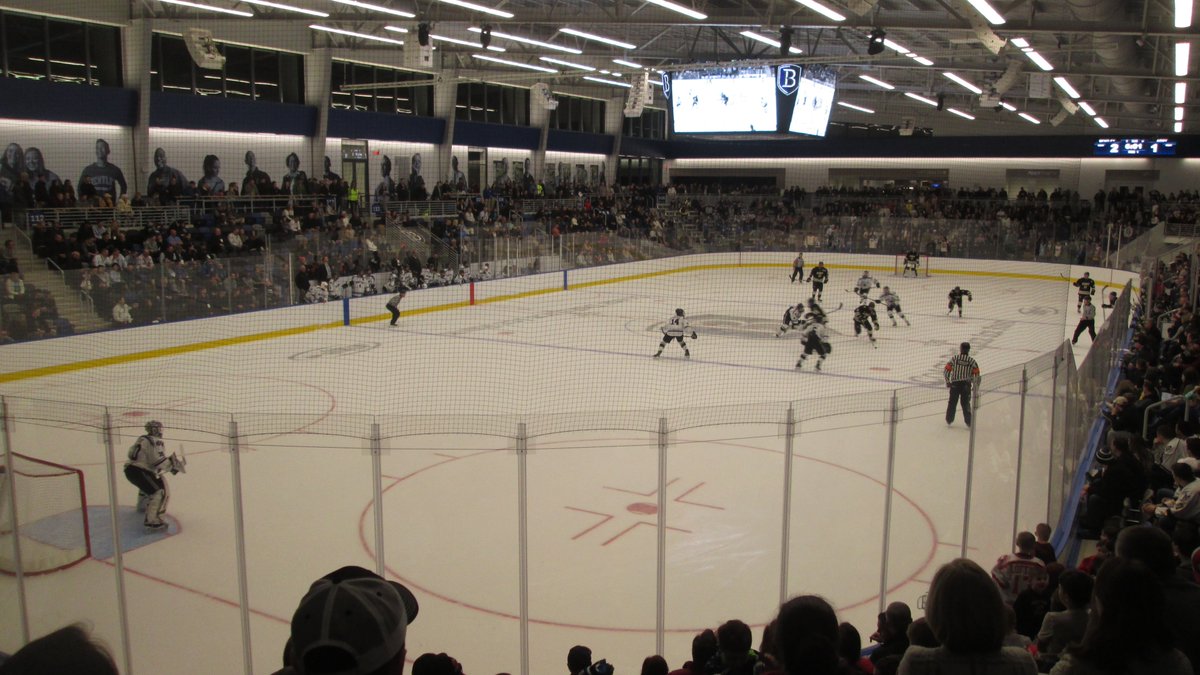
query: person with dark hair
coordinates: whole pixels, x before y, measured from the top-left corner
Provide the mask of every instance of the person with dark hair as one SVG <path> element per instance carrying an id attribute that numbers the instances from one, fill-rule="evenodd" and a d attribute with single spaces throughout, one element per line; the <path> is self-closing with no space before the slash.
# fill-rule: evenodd
<path id="1" fill-rule="evenodd" d="M 871 654 L 870 659 L 873 663 L 877 663 L 882 659 L 893 655 L 902 656 L 909 646 L 907 631 L 913 620 L 911 609 L 905 602 L 893 602 L 886 607 L 885 611 L 879 614 L 877 618 L 877 631 L 871 636 L 871 640 L 881 643 Z"/>
<path id="2" fill-rule="evenodd" d="M 224 180 L 219 175 L 221 167 L 219 158 L 215 155 L 209 154 L 204 157 L 202 165 L 204 175 L 199 182 L 199 186 L 205 194 L 216 194 L 225 192 L 226 188 Z"/>
<path id="3" fill-rule="evenodd" d="M 1041 560 L 1047 565 L 1057 562 L 1057 554 L 1050 540 L 1052 529 L 1050 525 L 1046 523 L 1040 523 L 1036 525 L 1034 532 L 1036 540 L 1034 551 L 1034 556 Z"/>
<path id="4" fill-rule="evenodd" d="M 389 156 L 384 155 L 381 162 L 380 173 L 381 171 L 381 179 L 375 191 L 375 196 L 376 200 L 382 203 L 394 200 L 396 196 L 396 184 L 392 176 L 392 162 Z"/>
<path id="5" fill-rule="evenodd" d="M 960 558 L 943 565 L 933 577 L 926 601 L 925 614 L 931 628 L 941 645 L 936 648 L 911 646 L 905 653 L 898 672 L 902 675 L 956 675 L 960 673 L 1034 675 L 1038 669 L 1030 652 L 1014 647 L 1003 647 L 1006 630 L 1004 603 L 998 588 L 987 572 L 971 560 Z"/>
<path id="6" fill-rule="evenodd" d="M 980 370 L 977 362 L 969 355 L 971 347 L 970 342 L 963 342 L 960 346 L 960 353 L 949 360 L 945 365 L 943 374 L 946 386 L 950 391 L 946 415 L 946 424 L 951 425 L 954 421 L 957 407 L 961 403 L 964 422 L 969 428 L 972 422 L 971 403 L 971 391 L 973 384 L 980 376 Z"/>
<path id="7" fill-rule="evenodd" d="M 641 667 L 640 675 L 668 675 L 669 671 L 669 667 L 665 659 L 660 655 L 653 655 L 645 658 Z"/>
<path id="8" fill-rule="evenodd" d="M 718 647 L 716 635 L 712 629 L 705 629 L 693 637 L 691 648 L 691 660 L 685 663 L 681 668 L 671 672 L 670 675 L 704 675 L 705 667 L 716 654 Z"/>
<path id="9" fill-rule="evenodd" d="M 300 195 L 307 194 L 308 190 L 308 179 L 306 173 L 300 167 L 301 161 L 297 153 L 293 152 L 288 154 L 285 160 L 287 171 L 283 179 L 283 191 L 288 194 L 293 195 Z"/>
<path id="10" fill-rule="evenodd" d="M 1000 589 L 1006 603 L 1011 605 L 1022 592 L 1029 590 L 1040 592 L 1048 586 L 1049 579 L 1045 563 L 1034 555 L 1036 543 L 1035 534 L 1028 532 L 1019 532 L 1014 542 L 1015 552 L 1000 557 L 992 570 L 991 575 Z"/>
<path id="11" fill-rule="evenodd" d="M 577 675 L 588 668 L 592 663 L 592 653 L 589 647 L 581 645 L 577 645 L 570 648 L 567 655 L 567 659 L 568 675 Z"/>
<path id="12" fill-rule="evenodd" d="M 776 621 L 776 647 L 780 664 L 785 675 L 836 675 L 846 672 L 839 657 L 839 630 L 836 614 L 831 605 L 821 597 L 812 595 L 794 597 L 781 605 Z"/>
<path id="13" fill-rule="evenodd" d="M 918 646 L 932 648 L 939 646 L 940 643 L 932 631 L 927 620 L 923 616 L 915 619 L 909 627 L 907 633 L 909 640 L 911 646 Z"/>
<path id="14" fill-rule="evenodd" d="M 1088 609 L 1091 599 L 1093 584 L 1092 577 L 1077 570 L 1065 570 L 1059 578 L 1059 585 L 1055 592 L 1055 597 L 1066 608 L 1062 611 L 1047 612 L 1037 636 L 1038 655 L 1051 658 L 1050 663 L 1070 644 L 1081 640 L 1088 624 Z"/>
<path id="15" fill-rule="evenodd" d="M 862 647 L 860 634 L 852 624 L 844 622 L 838 625 L 838 636 L 837 651 L 844 664 L 848 667 L 848 672 L 857 674 L 870 675 L 874 672 L 874 666 L 869 659 L 861 654 Z"/>
<path id="16" fill-rule="evenodd" d="M 759 659 L 758 652 L 753 649 L 752 631 L 748 625 L 737 619 L 731 619 L 720 625 L 716 632 L 718 651 L 707 667 L 708 673 L 726 675 L 754 675 Z"/>
<path id="17" fill-rule="evenodd" d="M 462 668 L 458 661 L 444 653 L 424 653 L 414 661 L 412 667 L 412 675 L 462 675 Z"/>
<path id="18" fill-rule="evenodd" d="M 1097 576 L 1087 629 L 1080 643 L 1067 648 L 1062 657 L 1051 670 L 1051 675 L 1100 675 L 1108 673 L 1144 673 L 1158 675 L 1190 675 L 1192 670 L 1185 655 L 1175 647 L 1172 629 L 1166 618 L 1166 601 L 1162 587 L 1151 568 L 1140 561 L 1119 557 L 1104 564 Z"/>
<path id="19" fill-rule="evenodd" d="M 0 675 L 45 675 L 49 674 L 76 675 L 118 675 L 119 671 L 107 649 L 92 639 L 82 624 L 71 624 L 28 643 L 0 665 Z"/>
<path id="20" fill-rule="evenodd" d="M 161 195 L 169 193 L 173 189 L 182 192 L 182 186 L 187 184 L 187 180 L 179 170 L 169 166 L 165 150 L 160 147 L 155 149 L 153 156 L 153 162 L 156 168 L 148 177 L 147 190 L 147 195 Z"/>
<path id="21" fill-rule="evenodd" d="M 1099 452 L 1096 460 L 1104 463 L 1107 458 L 1107 464 L 1097 478 L 1084 486 L 1083 493 L 1085 500 L 1083 523 L 1085 529 L 1094 531 L 1099 529 L 1106 519 L 1121 514 L 1126 497 L 1140 502 L 1146 486 L 1146 476 L 1136 457 L 1131 453 L 1128 437 L 1117 436 L 1110 439 L 1109 445 L 1110 453 Z"/>
<path id="22" fill-rule="evenodd" d="M 89 179 L 98 195 L 110 195 L 115 199 L 128 193 L 127 183 L 121 169 L 108 161 L 110 153 L 110 147 L 107 141 L 103 139 L 95 139 L 95 153 L 96 161 L 83 169 L 79 181 L 82 190 L 85 178 Z"/>
<path id="23" fill-rule="evenodd" d="M 1157 527 L 1127 527 L 1117 536 L 1114 551 L 1117 558 L 1141 561 L 1155 574 L 1165 591 L 1165 601 L 1163 616 L 1175 639 L 1174 645 L 1185 653 L 1191 663 L 1193 670 L 1200 668 L 1200 586 L 1177 577 L 1175 570 L 1176 564 L 1173 545 L 1168 534 Z M 1107 568 L 1109 561 L 1100 570 Z"/>
<path id="24" fill-rule="evenodd" d="M 262 194 L 263 192 L 260 186 L 269 186 L 271 182 L 269 175 L 257 167 L 257 161 L 255 153 L 249 150 L 244 154 L 244 162 L 247 168 L 242 187 L 242 193 L 252 195 Z"/>
<path id="25" fill-rule="evenodd" d="M 1200 482 L 1191 466 L 1182 462 L 1176 462 L 1171 467 L 1171 474 L 1176 488 L 1173 496 L 1163 500 L 1157 505 L 1150 503 L 1143 505 L 1143 512 L 1154 517 L 1157 525 L 1170 532 L 1179 521 L 1195 525 L 1200 524 Z"/>

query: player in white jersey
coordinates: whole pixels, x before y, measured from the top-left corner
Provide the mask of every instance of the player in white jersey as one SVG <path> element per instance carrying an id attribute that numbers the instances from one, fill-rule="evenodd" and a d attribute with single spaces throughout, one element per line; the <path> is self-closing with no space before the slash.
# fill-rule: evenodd
<path id="1" fill-rule="evenodd" d="M 797 329 L 803 324 L 806 311 L 803 303 L 799 303 L 793 306 L 789 306 L 785 313 L 780 327 L 775 337 L 779 338 L 790 329 Z"/>
<path id="2" fill-rule="evenodd" d="M 312 284 L 306 293 L 306 302 L 311 303 L 323 303 L 329 300 L 330 294 L 328 282 L 323 281 L 318 284 Z"/>
<path id="3" fill-rule="evenodd" d="M 352 278 L 351 283 L 353 297 L 362 297 L 367 295 L 367 289 L 369 274 L 365 272 L 361 272 Z"/>
<path id="4" fill-rule="evenodd" d="M 697 339 L 698 335 L 690 326 L 685 317 L 684 309 L 676 309 L 674 315 L 669 318 L 665 326 L 661 329 L 663 334 L 658 350 L 653 356 L 656 358 L 660 357 L 667 344 L 672 341 L 677 341 L 683 350 L 685 358 L 690 358 L 690 352 L 684 339 L 690 334 L 691 339 Z"/>
<path id="5" fill-rule="evenodd" d="M 872 288 L 880 288 L 880 283 L 870 276 L 869 271 L 864 271 L 861 277 L 856 281 L 854 290 L 861 298 L 866 298 Z"/>
<path id="6" fill-rule="evenodd" d="M 163 425 L 157 421 L 149 421 L 145 426 L 146 433 L 138 438 L 127 453 L 128 460 L 124 467 L 124 473 L 128 481 L 139 489 L 139 510 L 143 508 L 143 496 L 145 513 L 144 524 L 149 529 L 161 529 L 167 524 L 162 520 L 169 498 L 169 492 L 163 473 L 170 471 L 173 475 L 184 470 L 185 464 L 183 460 L 174 454 L 168 456 L 165 452 L 163 440 Z"/>
<path id="7" fill-rule="evenodd" d="M 828 339 L 825 327 L 822 320 L 813 319 L 806 322 L 801 329 L 804 339 L 804 350 L 796 363 L 795 368 L 800 369 L 811 354 L 817 354 L 816 370 L 820 371 L 823 363 L 827 356 L 831 351 L 831 345 Z"/>
<path id="8" fill-rule="evenodd" d="M 895 315 L 899 315 L 900 318 L 904 320 L 907 326 L 911 326 L 911 324 L 902 311 L 900 304 L 900 300 L 897 294 L 889 289 L 889 287 L 884 286 L 879 298 L 875 300 L 876 304 L 881 304 L 885 306 L 888 318 L 891 319 L 893 327 L 898 325 L 895 319 Z"/>

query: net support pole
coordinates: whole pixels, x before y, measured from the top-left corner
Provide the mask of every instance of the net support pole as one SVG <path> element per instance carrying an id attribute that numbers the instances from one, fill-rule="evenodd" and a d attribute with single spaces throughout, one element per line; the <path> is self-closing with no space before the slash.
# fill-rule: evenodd
<path id="1" fill-rule="evenodd" d="M 349 298 L 342 297 L 343 321 L 343 326 L 351 326 L 350 311 L 350 303 Z"/>
<path id="2" fill-rule="evenodd" d="M 667 505 L 666 494 L 668 451 L 668 425 L 666 417 L 660 417 L 659 422 L 659 429 L 657 437 L 658 453 L 658 507 L 657 532 L 656 571 L 656 628 L 655 633 L 657 655 L 665 652 L 665 605 L 666 583 L 666 511 Z"/>
<path id="3" fill-rule="evenodd" d="M 781 605 L 786 601 L 789 578 L 788 572 L 789 567 L 792 476 L 794 457 L 794 441 L 796 433 L 795 411 L 793 405 L 789 404 L 785 422 L 785 446 L 783 492 L 782 499 L 782 519 L 779 599 Z"/>
<path id="4" fill-rule="evenodd" d="M 229 436 L 233 505 L 234 509 L 232 514 L 234 529 L 240 616 L 243 653 L 244 673 L 253 673 L 252 662 L 251 635 L 249 617 L 248 587 L 243 508 L 242 480 L 240 470 L 240 447 L 237 420 L 231 420 L 229 424 Z"/>
<path id="5" fill-rule="evenodd" d="M 563 282 L 563 290 L 565 291 L 569 289 L 568 282 L 568 271 L 564 269 L 562 272 Z"/>
<path id="6" fill-rule="evenodd" d="M 109 509 L 114 551 L 113 561 L 117 595 L 118 618 L 123 652 L 124 672 L 132 674 L 132 651 L 129 628 L 127 599 L 123 561 L 123 548 L 118 516 L 119 506 L 117 487 L 115 447 L 113 436 L 112 418 L 109 410 L 105 407 L 103 437 L 106 456 L 106 475 L 110 497 L 110 505 Z"/>
<path id="7" fill-rule="evenodd" d="M 375 539 L 374 543 L 376 566 L 376 572 L 379 576 L 384 577 L 386 568 L 385 558 L 382 495 L 382 471 L 381 462 L 382 446 L 379 422 L 373 422 L 371 426 L 370 447 L 370 452 L 372 460 L 374 533 Z"/>
<path id="8" fill-rule="evenodd" d="M 529 642 L 529 594 L 528 571 L 528 521 L 527 466 L 528 441 L 526 423 L 520 422 L 517 429 L 516 448 L 517 459 L 518 527 L 518 543 L 519 565 L 518 573 L 519 591 L 519 616 L 520 668 L 521 675 L 530 675 Z"/>
<path id="9" fill-rule="evenodd" d="M 0 422 L 3 428 L 3 435 L 5 462 L 8 473 L 7 479 L 8 485 L 6 492 L 7 506 L 12 522 L 12 548 L 14 564 L 14 576 L 16 580 L 18 609 L 21 631 L 21 645 L 27 644 L 30 639 L 26 590 L 20 543 L 20 524 L 18 517 L 16 494 L 16 477 L 13 456 L 10 422 L 6 397 L 0 397 Z"/>
<path id="10" fill-rule="evenodd" d="M 888 456 L 887 460 L 883 528 L 883 534 L 878 611 L 883 613 L 886 603 L 891 523 L 892 513 L 897 430 L 899 418 L 898 396 L 894 390 L 890 402 L 889 423 Z"/>
<path id="11" fill-rule="evenodd" d="M 1027 378 L 1027 367 L 1023 367 L 1020 384 L 1020 404 L 1018 428 L 1017 457 L 1015 480 L 1014 509 L 1013 517 L 1012 538 L 1015 542 L 1020 520 L 1021 490 L 1023 459 L 1023 448 L 1028 376 Z"/>
<path id="12" fill-rule="evenodd" d="M 964 518 L 962 534 L 962 540 L 960 546 L 960 557 L 967 557 L 969 535 L 970 530 L 971 505 L 973 494 L 972 488 L 976 443 L 976 430 L 978 426 L 977 414 L 979 406 L 981 380 L 977 378 L 974 383 L 971 399 L 972 421 L 970 427 L 969 445 L 966 478 L 966 485 L 964 503 Z"/>

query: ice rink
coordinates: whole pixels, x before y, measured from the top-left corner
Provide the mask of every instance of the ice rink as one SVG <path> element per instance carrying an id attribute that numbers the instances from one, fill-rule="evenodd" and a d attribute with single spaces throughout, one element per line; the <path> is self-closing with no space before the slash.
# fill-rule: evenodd
<path id="1" fill-rule="evenodd" d="M 898 293 L 912 326 L 892 327 L 881 307 L 877 348 L 853 334 L 851 285 L 863 270 L 843 255 L 824 294 L 834 349 L 821 373 L 793 368 L 801 347 L 796 333 L 774 338 L 786 306 L 808 296 L 808 285 L 788 283 L 790 255 L 775 255 L 773 262 L 741 267 L 713 265 L 554 292 L 559 276 L 546 274 L 545 291 L 489 299 L 482 283 L 479 305 L 444 306 L 464 290 L 411 292 L 398 326 L 388 327 L 382 296 L 354 301 L 354 326 L 338 327 L 339 303 L 306 311 L 329 326 L 212 344 L 247 320 L 275 329 L 271 312 L 83 337 L 65 347 L 77 356 L 45 359 L 30 346 L 7 352 L 6 371 L 124 353 L 140 356 L 47 370 L 6 382 L 13 450 L 83 470 L 93 530 L 108 527 L 110 496 L 101 406 L 108 406 L 113 424 L 123 562 L 133 669 L 137 673 L 242 672 L 241 603 L 248 605 L 253 673 L 278 669 L 292 611 L 311 580 L 343 564 L 377 565 L 412 588 L 422 607 L 409 633 L 409 659 L 428 651 L 451 653 L 471 675 L 521 671 L 521 488 L 526 494 L 530 673 L 562 673 L 568 648 L 583 643 L 627 674 L 656 650 L 658 523 L 663 518 L 665 656 L 673 669 L 684 663 L 693 633 L 734 617 L 755 625 L 755 642 L 784 595 L 819 592 L 866 636 L 871 633 L 882 596 L 918 607 L 936 566 L 965 551 L 986 566 L 1007 551 L 1014 531 L 1047 519 L 1051 356 L 1077 322 L 1070 268 L 1046 266 L 1040 274 L 1012 274 L 988 269 L 938 270 L 931 278 L 901 279 L 877 261 L 872 273 Z M 25 579 L 33 635 L 85 618 L 123 659 L 114 555 L 93 544 L 93 558 L 62 571 Z M 126 451 L 151 415 L 165 422 L 167 449 L 186 448 L 188 473 L 171 477 L 170 532 L 146 538 L 132 509 L 136 492 L 118 473 Z M 960 420 L 947 427 L 941 367 L 966 339 L 985 374 L 972 471 L 967 473 L 971 432 Z M 655 361 L 660 327 L 677 306 L 685 309 L 697 333 L 688 361 L 674 343 Z M 4 650 L 20 646 L 15 579 L 0 577 Z M 973 291 L 962 318 L 946 315 L 946 292 L 956 284 Z M 244 506 L 246 592 L 239 583 L 235 508 Z M 380 429 L 382 502 L 374 502 L 372 425 Z M 893 395 L 899 413 L 891 477 L 887 465 Z M 788 406 L 798 424 L 790 463 L 786 454 Z M 1019 365 L 1031 362 L 1031 370 L 1022 418 Z M 669 429 L 660 477 L 659 420 Z M 230 421 L 238 423 L 238 454 L 229 453 Z M 1005 370 L 1007 380 L 989 386 L 988 376 Z"/>

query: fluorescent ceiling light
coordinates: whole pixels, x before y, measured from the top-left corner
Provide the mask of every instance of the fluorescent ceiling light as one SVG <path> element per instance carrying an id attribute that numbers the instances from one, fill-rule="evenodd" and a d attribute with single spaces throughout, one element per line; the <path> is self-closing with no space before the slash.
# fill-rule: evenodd
<path id="1" fill-rule="evenodd" d="M 272 2 L 269 0 L 238 0 L 250 4 L 268 7 L 305 14 L 322 18 L 328 18 L 329 14 L 325 12 L 278 3 Z"/>
<path id="2" fill-rule="evenodd" d="M 493 57 L 481 54 L 473 54 L 472 57 L 478 59 L 505 65 L 549 73 L 558 73 L 558 70 L 530 64 Z"/>
<path id="3" fill-rule="evenodd" d="M 542 56 L 538 58 L 543 61 L 563 66 L 592 72 L 596 71 L 596 68 L 587 65 L 575 63 L 551 57 Z"/>
<path id="4" fill-rule="evenodd" d="M 975 120 L 975 117 L 965 112 L 958 110 L 954 108 L 947 108 L 947 111 L 963 118 L 970 120 Z"/>
<path id="5" fill-rule="evenodd" d="M 255 15 L 253 13 L 244 11 L 196 3 L 185 0 L 158 0 L 162 3 L 183 6 L 203 10 L 229 14 L 249 18 Z"/>
<path id="6" fill-rule="evenodd" d="M 451 37 L 431 34 L 429 39 L 440 41 L 448 42 L 477 49 L 484 49 L 483 45 L 478 43 Z M 504 48 L 492 45 L 489 45 L 486 49 L 490 51 L 501 52 L 506 52 Z"/>
<path id="7" fill-rule="evenodd" d="M 875 111 L 870 109 L 852 104 L 842 101 L 838 101 L 837 104 L 841 106 L 865 113 L 874 115 Z"/>
<path id="8" fill-rule="evenodd" d="M 1174 121 L 1182 121 L 1184 117 L 1184 109 L 1181 105 L 1174 108 Z"/>
<path id="9" fill-rule="evenodd" d="M 1174 90 L 1174 102 L 1178 105 L 1185 104 L 1187 83 L 1183 82 L 1176 82 Z"/>
<path id="10" fill-rule="evenodd" d="M 1054 82 L 1072 99 L 1078 99 L 1081 95 L 1070 83 L 1064 76 L 1054 77 Z"/>
<path id="11" fill-rule="evenodd" d="M 983 94 L 982 89 L 973 84 L 954 73 L 950 72 L 943 72 L 944 76 L 976 94 Z"/>
<path id="12" fill-rule="evenodd" d="M 912 53 L 909 49 L 889 39 L 883 39 L 883 44 L 887 47 L 902 54 L 906 55 Z"/>
<path id="13" fill-rule="evenodd" d="M 1187 28 L 1191 26 L 1192 22 L 1193 4 L 1193 0 L 1175 0 L 1174 7 L 1174 26 L 1177 28 Z"/>
<path id="14" fill-rule="evenodd" d="M 1016 112 L 1016 107 L 1004 101 L 1000 101 L 1000 106 L 1006 110 L 1012 112 Z"/>
<path id="15" fill-rule="evenodd" d="M 1177 42 L 1175 45 L 1175 75 L 1178 77 L 1184 77 L 1188 75 L 1189 70 L 1190 48 L 1190 42 Z"/>
<path id="16" fill-rule="evenodd" d="M 336 28 L 313 24 L 309 26 L 310 29 L 366 39 L 398 45 L 404 45 L 403 41 L 385 37 L 352 31 Z"/>
<path id="17" fill-rule="evenodd" d="M 782 46 L 780 42 L 769 37 L 749 30 L 740 31 L 740 35 L 777 48 L 781 48 Z M 789 47 L 789 53 L 796 54 L 802 53 L 801 49 L 794 47 Z"/>
<path id="18" fill-rule="evenodd" d="M 582 79 L 594 82 L 615 86 L 627 88 L 631 88 L 633 85 L 619 81 L 609 80 L 602 78 L 590 76 L 582 76 Z"/>
<path id="19" fill-rule="evenodd" d="M 915 61 L 925 66 L 930 66 L 935 65 L 933 61 L 927 58 L 919 56 L 914 55 L 910 55 Z"/>
<path id="20" fill-rule="evenodd" d="M 920 95 L 910 92 L 905 92 L 905 96 L 921 102 L 935 107 L 938 105 L 936 101 Z"/>
<path id="21" fill-rule="evenodd" d="M 387 7 L 358 0 L 332 0 L 334 2 L 345 5 L 389 14 L 406 18 L 416 18 L 416 15 L 410 12 L 394 9 Z"/>
<path id="22" fill-rule="evenodd" d="M 1084 101 L 1080 101 L 1078 105 L 1090 116 L 1096 116 L 1096 111 L 1091 105 Z"/>
<path id="23" fill-rule="evenodd" d="M 1019 48 L 1027 48 L 1030 46 L 1028 41 L 1024 38 L 1019 37 L 1017 38 L 1011 38 L 1009 41 L 1011 44 Z"/>
<path id="24" fill-rule="evenodd" d="M 697 20 L 704 20 L 708 18 L 707 15 L 695 10 L 676 3 L 669 0 L 646 0 L 648 3 L 671 10 Z"/>
<path id="25" fill-rule="evenodd" d="M 859 78 L 870 83 L 888 90 L 893 90 L 895 87 L 887 82 L 880 80 L 868 75 L 859 75 Z"/>
<path id="26" fill-rule="evenodd" d="M 493 8 L 480 5 L 464 0 L 438 0 L 439 2 L 493 15 L 503 18 L 510 19 L 514 17 L 513 13 Z"/>
<path id="27" fill-rule="evenodd" d="M 844 21 L 846 17 L 814 0 L 795 0 L 800 4 L 836 22 Z"/>
<path id="28" fill-rule="evenodd" d="M 661 81 L 657 79 L 650 79 L 649 82 L 652 85 L 657 86 L 661 88 L 663 86 Z"/>
<path id="29" fill-rule="evenodd" d="M 1054 66 L 1039 53 L 1032 49 L 1026 49 L 1022 50 L 1032 62 L 1044 71 L 1054 71 Z"/>
<path id="30" fill-rule="evenodd" d="M 1003 25 L 1007 21 L 985 0 L 968 0 L 966 1 L 988 20 L 992 25 Z"/>
<path id="31" fill-rule="evenodd" d="M 1105 129 L 1109 128 L 1109 124 L 1106 121 L 1099 117 L 1095 117 L 1091 118 L 1096 122 L 1097 125 Z"/>
<path id="32" fill-rule="evenodd" d="M 400 33 L 409 33 L 408 29 L 401 27 L 389 25 L 385 25 L 383 30 Z"/>
<path id="33" fill-rule="evenodd" d="M 577 55 L 582 54 L 582 50 L 574 48 L 554 44 L 533 39 L 500 32 L 492 30 L 492 38 L 499 38 L 554 50 Z M 469 27 L 468 30 L 475 33 L 481 33 L 482 29 L 478 27 Z"/>
<path id="34" fill-rule="evenodd" d="M 611 62 L 636 69 L 642 69 L 643 67 L 639 64 L 624 60 L 620 59 L 612 59 Z"/>
<path id="35" fill-rule="evenodd" d="M 1036 118 L 1029 114 L 1021 111 L 1018 115 L 1027 121 L 1034 124 L 1040 124 L 1041 122 Z"/>
<path id="36" fill-rule="evenodd" d="M 630 50 L 636 49 L 636 45 L 605 37 L 570 28 L 561 28 L 560 31 L 564 33 L 585 39 L 595 41 Z"/>
<path id="37" fill-rule="evenodd" d="M 1174 133 L 1182 133 L 1183 131 L 1183 123 L 1181 122 L 1177 122 L 1175 123 L 1174 124 Z"/>

